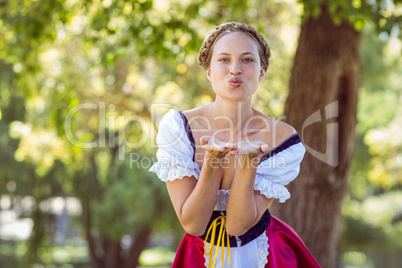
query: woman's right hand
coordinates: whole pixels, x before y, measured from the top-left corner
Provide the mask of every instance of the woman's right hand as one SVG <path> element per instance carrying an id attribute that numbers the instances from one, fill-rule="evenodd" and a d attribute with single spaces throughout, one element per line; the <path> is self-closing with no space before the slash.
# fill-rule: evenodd
<path id="1" fill-rule="evenodd" d="M 237 148 L 237 144 L 223 142 L 211 136 L 202 136 L 200 139 L 200 143 L 202 146 L 211 157 L 222 158 L 230 151 L 238 149 Z"/>

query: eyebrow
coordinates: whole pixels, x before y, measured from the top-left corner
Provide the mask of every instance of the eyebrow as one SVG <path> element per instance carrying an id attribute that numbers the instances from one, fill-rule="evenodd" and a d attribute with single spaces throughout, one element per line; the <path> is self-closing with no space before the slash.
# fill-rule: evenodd
<path id="1" fill-rule="evenodd" d="M 218 56 L 221 55 L 231 55 L 229 53 L 223 52 L 221 53 L 219 53 Z M 254 53 L 250 52 L 245 52 L 240 55 L 245 55 L 249 54 L 254 55 Z"/>

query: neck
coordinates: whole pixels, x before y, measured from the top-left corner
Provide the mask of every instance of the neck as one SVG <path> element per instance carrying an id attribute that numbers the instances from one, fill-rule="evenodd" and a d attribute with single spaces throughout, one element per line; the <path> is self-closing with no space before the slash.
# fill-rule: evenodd
<path id="1" fill-rule="evenodd" d="M 211 111 L 214 117 L 213 124 L 215 129 L 219 130 L 230 140 L 237 140 L 241 138 L 242 131 L 244 128 L 248 120 L 254 115 L 254 111 L 251 105 L 251 97 L 245 100 L 241 101 L 231 101 L 223 99 L 217 96 L 216 100 L 212 104 Z"/>

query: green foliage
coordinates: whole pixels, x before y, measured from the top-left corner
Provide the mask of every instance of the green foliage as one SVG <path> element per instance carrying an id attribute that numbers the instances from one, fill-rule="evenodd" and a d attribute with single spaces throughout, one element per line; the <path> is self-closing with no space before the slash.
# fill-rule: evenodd
<path id="1" fill-rule="evenodd" d="M 397 179 L 401 177 L 400 169 L 396 164 L 398 157 L 397 149 L 402 147 L 398 138 L 400 130 L 399 124 L 400 118 L 400 90 L 399 82 L 401 79 L 401 69 L 400 50 L 394 49 L 393 46 L 400 46 L 400 42 L 395 38 L 391 39 L 387 42 L 381 41 L 375 33 L 372 27 L 367 27 L 364 33 L 361 53 L 362 69 L 363 73 L 362 78 L 362 89 L 360 95 L 360 101 L 358 107 L 358 119 L 359 123 L 357 129 L 358 134 L 357 138 L 362 146 L 357 146 L 357 157 L 355 159 L 356 164 L 359 163 L 359 168 L 353 169 L 351 183 L 355 177 L 353 174 L 354 170 L 360 170 L 361 176 L 370 178 L 376 189 L 382 188 L 389 189 L 402 183 Z M 358 189 L 357 185 L 351 189 Z"/>
<path id="2" fill-rule="evenodd" d="M 64 1 L 28 1 L 18 0 L 16 1 L 0 1 L 0 33 L 4 38 L 0 39 L 0 57 L 13 64 L 19 63 L 23 63 L 25 69 L 31 72 L 39 71 L 37 63 L 37 53 L 36 48 L 41 44 L 45 42 L 53 42 L 54 36 L 52 27 L 57 21 L 66 22 L 68 18 L 68 12 L 63 7 Z"/>
<path id="3" fill-rule="evenodd" d="M 18 268 L 23 267 L 19 264 L 21 263 L 22 255 L 21 253 L 25 253 L 25 251 L 21 250 L 24 246 L 23 242 L 15 241 L 0 240 L 0 266 L 3 267 L 11 267 Z"/>
<path id="4" fill-rule="evenodd" d="M 341 246 L 342 250 L 354 249 L 358 248 L 362 250 L 380 250 L 402 248 L 402 241 L 394 238 L 402 236 L 402 223 L 400 219 L 400 211 L 399 207 L 402 200 L 402 192 L 396 191 L 377 196 L 368 197 L 361 203 L 351 200 L 344 206 L 343 211 L 345 217 L 343 227 L 343 232 Z"/>
<path id="5" fill-rule="evenodd" d="M 394 49 L 401 45 L 401 41 L 393 37 L 386 41 L 381 41 L 373 26 L 368 25 L 363 33 L 363 38 L 361 51 L 362 75 L 362 86 L 359 99 L 358 112 L 357 140 L 355 154 L 350 173 L 349 186 L 349 199 L 346 200 L 343 208 L 344 220 L 341 248 L 345 250 L 351 249 L 380 250 L 402 248 L 401 242 L 394 239 L 401 235 L 402 226 L 400 221 L 401 213 L 400 209 L 402 168 L 398 163 L 402 146 L 400 137 L 401 127 L 401 116 L 400 103 L 401 99 L 400 84 L 402 75 L 401 70 L 402 63 L 400 55 L 400 49 Z"/>
<path id="6" fill-rule="evenodd" d="M 340 25 L 345 20 L 349 21 L 354 26 L 356 30 L 361 31 L 364 25 L 371 22 L 375 25 L 377 32 L 384 32 L 390 35 L 391 31 L 400 29 L 402 25 L 402 15 L 401 11 L 402 5 L 402 1 L 398 0 L 391 1 L 379 0 L 372 1 L 356 0 L 350 0 L 346 1 L 342 0 L 298 0 L 303 3 L 304 11 L 302 18 L 303 21 L 311 17 L 316 18 L 321 14 L 323 7 L 326 8 L 331 15 L 333 21 L 336 25 Z M 400 31 L 398 34 L 400 38 L 402 37 Z"/>
<path id="7" fill-rule="evenodd" d="M 140 259 L 140 263 L 143 265 L 151 266 L 160 265 L 171 265 L 175 255 L 175 252 L 168 250 L 165 248 L 151 248 L 153 249 L 148 249 L 143 251 L 141 256 Z"/>
<path id="8" fill-rule="evenodd" d="M 164 197 L 164 202 L 168 202 L 169 200 L 165 192 L 161 191 L 160 182 L 145 169 L 137 166 L 135 164 L 130 167 L 129 161 L 125 161 L 120 167 L 117 173 L 108 175 L 115 177 L 108 180 L 108 189 L 105 193 L 102 202 L 94 204 L 93 208 L 95 213 L 96 225 L 100 232 L 108 237 L 120 239 L 129 229 L 138 230 L 146 224 L 152 224 L 154 220 L 153 216 L 156 205 L 158 199 L 158 195 Z"/>

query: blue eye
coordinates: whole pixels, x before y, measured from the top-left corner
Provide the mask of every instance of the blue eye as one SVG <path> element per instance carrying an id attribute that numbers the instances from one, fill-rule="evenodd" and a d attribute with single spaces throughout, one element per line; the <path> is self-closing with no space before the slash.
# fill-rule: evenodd
<path id="1" fill-rule="evenodd" d="M 229 62 L 229 59 L 227 58 L 222 58 L 220 59 L 219 60 L 219 61 L 224 62 Z"/>
<path id="2" fill-rule="evenodd" d="M 253 59 L 249 58 L 247 58 L 242 61 L 246 62 L 250 63 L 248 62 L 253 62 Z"/>

